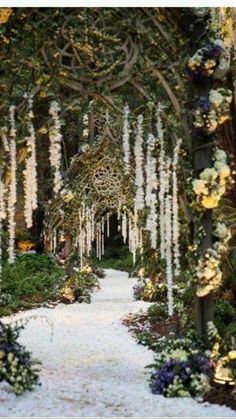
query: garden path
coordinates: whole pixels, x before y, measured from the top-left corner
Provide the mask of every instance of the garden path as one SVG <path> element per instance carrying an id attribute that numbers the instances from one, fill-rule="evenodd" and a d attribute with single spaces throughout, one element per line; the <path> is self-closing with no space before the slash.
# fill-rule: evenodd
<path id="1" fill-rule="evenodd" d="M 91 304 L 59 305 L 53 309 L 47 308 L 40 308 L 16 315 L 17 318 L 29 315 L 45 315 L 54 321 L 54 337 L 50 341 L 50 333 L 47 323 L 42 323 L 40 319 L 32 320 L 22 333 L 21 340 L 42 362 L 41 380 L 42 386 L 19 397 L 9 392 L 8 385 L 1 383 L 0 388 L 0 417 L 104 417 L 190 417 L 235 417 L 235 412 L 228 408 L 215 405 L 201 404 L 192 399 L 166 399 L 161 396 L 154 395 L 150 392 L 148 384 L 148 373 L 144 367 L 153 361 L 153 353 L 144 347 L 137 344 L 126 328 L 121 322 L 122 318 L 130 312 L 134 312 L 148 305 L 143 302 L 134 302 L 132 296 L 132 288 L 136 280 L 127 278 L 127 273 L 111 270 L 106 270 L 106 278 L 100 280 L 101 289 L 95 293 Z M 11 317 L 4 320 L 10 321 Z"/>

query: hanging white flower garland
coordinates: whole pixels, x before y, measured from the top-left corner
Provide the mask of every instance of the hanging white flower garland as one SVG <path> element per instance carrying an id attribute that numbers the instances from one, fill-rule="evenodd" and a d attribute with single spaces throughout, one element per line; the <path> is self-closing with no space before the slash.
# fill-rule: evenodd
<path id="1" fill-rule="evenodd" d="M 179 239 L 179 216 L 178 193 L 177 170 L 180 149 L 182 141 L 182 139 L 179 139 L 174 150 L 174 154 L 172 166 L 173 170 L 172 171 L 172 205 L 173 221 L 172 219 L 173 225 L 173 249 L 174 259 L 175 271 L 175 275 L 179 275 L 180 271 L 180 262 Z"/>
<path id="2" fill-rule="evenodd" d="M 60 108 L 59 104 L 55 101 L 53 101 L 50 106 L 49 113 L 52 117 L 53 123 L 49 133 L 50 143 L 49 151 L 50 155 L 50 160 L 51 166 L 54 170 L 54 177 L 53 181 L 54 185 L 54 193 L 56 196 L 61 189 L 63 184 L 61 173 L 61 146 L 62 140 L 61 129 L 61 125 L 59 117 Z"/>
<path id="3" fill-rule="evenodd" d="M 159 202 L 159 216 L 160 238 L 160 251 L 161 259 L 164 259 L 165 255 L 165 211 L 164 201 L 165 193 L 165 161 L 164 136 L 164 132 L 162 122 L 162 107 L 160 103 L 157 108 L 157 122 L 156 126 L 157 132 L 157 137 L 159 141 L 160 147 L 158 162 L 159 186 L 158 200 Z"/>
<path id="4" fill-rule="evenodd" d="M 10 178 L 8 198 L 8 204 L 7 208 L 8 216 L 8 225 L 9 239 L 8 254 L 8 258 L 9 264 L 13 264 L 15 260 L 15 229 L 16 225 L 15 218 L 15 209 L 17 197 L 16 174 L 17 165 L 16 156 L 16 137 L 15 114 L 15 107 L 13 104 L 10 108 L 10 139 L 9 144 L 10 166 Z"/>
<path id="5" fill-rule="evenodd" d="M 144 207 L 144 182 L 143 165 L 144 161 L 143 144 L 143 116 L 139 114 L 138 119 L 137 128 L 137 132 L 135 142 L 135 147 L 134 151 L 135 155 L 135 178 L 136 192 L 135 201 L 136 209 L 141 211 Z"/>
<path id="6" fill-rule="evenodd" d="M 149 133 L 147 143 L 147 152 L 145 170 L 146 168 L 146 194 L 145 199 L 146 205 L 149 209 L 149 211 L 146 222 L 146 229 L 150 231 L 151 243 L 151 247 L 156 250 L 157 246 L 157 223 L 158 219 L 157 206 L 157 189 L 158 185 L 157 176 L 157 161 L 154 155 L 157 139 L 151 134 Z"/>
<path id="7" fill-rule="evenodd" d="M 127 104 L 124 108 L 124 112 L 123 131 L 123 149 L 124 157 L 125 169 L 125 173 L 128 174 L 130 169 L 130 148 L 129 137 L 130 133 L 129 122 L 129 114 L 130 112 L 129 107 Z"/>
<path id="8" fill-rule="evenodd" d="M 26 161 L 25 170 L 23 171 L 24 179 L 24 196 L 25 200 L 24 205 L 24 214 L 27 228 L 32 227 L 33 221 L 33 212 L 37 207 L 37 173 L 36 166 L 37 168 L 36 153 L 36 143 L 35 132 L 33 122 L 33 101 L 32 96 L 29 96 L 28 101 L 29 110 L 28 115 L 28 128 L 29 134 L 27 137 L 27 148 L 28 156 Z"/>

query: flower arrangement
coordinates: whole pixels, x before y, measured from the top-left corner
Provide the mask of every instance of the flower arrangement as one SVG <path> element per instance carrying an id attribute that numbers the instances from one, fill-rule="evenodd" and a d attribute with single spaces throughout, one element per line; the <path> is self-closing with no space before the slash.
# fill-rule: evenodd
<path id="1" fill-rule="evenodd" d="M 38 384 L 39 380 L 38 374 L 39 370 L 37 366 L 39 363 L 31 358 L 31 353 L 26 350 L 25 347 L 18 343 L 17 341 L 20 331 L 25 327 L 17 325 L 13 327 L 10 325 L 6 325 L 0 322 L 0 382 L 5 381 L 10 384 L 15 394 L 19 395 L 28 390 L 33 390 L 34 385 Z"/>
<path id="2" fill-rule="evenodd" d="M 232 101 L 232 94 L 231 90 L 222 88 L 210 90 L 208 97 L 204 96 L 200 97 L 198 106 L 194 113 L 194 136 L 200 138 L 209 135 L 216 131 L 219 125 L 221 125 L 229 119 L 229 115 L 230 105 Z"/>
<path id="3" fill-rule="evenodd" d="M 196 293 L 198 297 L 203 297 L 207 295 L 212 291 L 216 290 L 221 284 L 222 278 L 222 272 L 220 268 L 221 261 L 223 253 L 227 251 L 227 244 L 231 237 L 231 232 L 229 228 L 227 228 L 226 224 L 221 222 L 217 222 L 214 229 L 215 243 L 214 241 L 213 248 L 208 249 L 205 255 L 200 258 L 196 269 L 197 287 L 197 291 Z"/>
<path id="4" fill-rule="evenodd" d="M 230 167 L 227 163 L 226 158 L 226 153 L 222 150 L 217 148 L 214 153 L 213 156 L 214 163 L 212 168 L 207 168 L 202 171 L 199 179 L 192 180 L 193 190 L 197 197 L 197 203 L 200 209 L 213 209 L 218 207 L 221 197 L 225 194 L 226 188 L 232 182 L 231 171 Z"/>
<path id="5" fill-rule="evenodd" d="M 207 253 L 203 257 L 199 259 L 198 265 L 196 269 L 196 275 L 198 283 L 197 284 L 197 288 L 196 295 L 199 297 L 203 297 L 207 295 L 212 291 L 216 289 L 220 286 L 222 278 L 222 272 L 220 268 L 220 264 L 221 260 L 220 255 L 213 249 L 208 249 Z"/>
<path id="6" fill-rule="evenodd" d="M 188 338 L 179 338 L 167 341 L 164 349 L 156 356 L 154 366 L 156 370 L 151 376 L 151 389 L 154 394 L 161 394 L 167 397 L 192 397 L 204 395 L 210 388 L 210 383 L 209 379 L 212 374 L 212 366 L 208 353 L 199 350 L 199 348 L 193 346 L 192 339 Z"/>
<path id="7" fill-rule="evenodd" d="M 187 65 L 187 69 L 189 78 L 195 82 L 201 83 L 210 77 L 213 77 L 217 79 L 223 79 L 230 67 L 230 62 L 229 55 L 224 43 L 221 39 L 218 39 L 213 42 L 207 46 L 197 50 L 195 54 L 190 58 Z"/>

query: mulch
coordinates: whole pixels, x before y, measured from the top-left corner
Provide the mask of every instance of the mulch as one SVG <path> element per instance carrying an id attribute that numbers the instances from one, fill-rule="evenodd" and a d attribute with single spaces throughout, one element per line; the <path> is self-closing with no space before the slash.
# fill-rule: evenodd
<path id="1" fill-rule="evenodd" d="M 236 390 L 235 386 L 232 390 L 232 386 L 222 385 L 220 384 L 216 386 L 213 386 L 209 393 L 204 397 L 204 401 L 206 401 L 213 404 L 224 405 L 228 406 L 229 407 L 234 410 L 236 410 Z"/>

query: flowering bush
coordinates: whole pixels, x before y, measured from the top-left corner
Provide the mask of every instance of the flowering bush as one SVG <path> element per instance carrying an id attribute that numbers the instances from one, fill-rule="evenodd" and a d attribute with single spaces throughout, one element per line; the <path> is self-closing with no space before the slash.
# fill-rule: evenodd
<path id="1" fill-rule="evenodd" d="M 231 170 L 227 164 L 226 157 L 226 153 L 222 150 L 217 148 L 214 153 L 213 158 L 214 162 L 213 167 L 204 169 L 200 175 L 200 179 L 193 180 L 193 190 L 197 197 L 197 203 L 200 208 L 210 209 L 217 208 L 219 204 L 221 197 L 225 194 L 227 186 L 232 183 Z"/>
<path id="2" fill-rule="evenodd" d="M 190 79 L 196 82 L 203 82 L 210 77 L 214 76 L 212 77 L 219 79 L 223 79 L 229 69 L 230 63 L 229 56 L 223 41 L 219 39 L 217 39 L 209 45 L 197 50 L 195 54 L 190 58 L 187 65 L 187 69 Z"/>
<path id="3" fill-rule="evenodd" d="M 19 333 L 23 326 L 17 326 L 13 327 L 10 325 L 6 325 L 0 322 L 0 382 L 5 381 L 10 384 L 15 394 L 19 395 L 28 390 L 32 390 L 34 385 L 38 384 L 39 380 L 38 374 L 39 370 L 37 366 L 39 363 L 32 359 L 30 352 L 27 351 L 24 346 L 20 345 L 17 341 Z"/>
<path id="4" fill-rule="evenodd" d="M 208 97 L 204 96 L 200 97 L 198 106 L 194 113 L 194 136 L 200 138 L 211 134 L 216 131 L 219 125 L 221 125 L 229 119 L 230 104 L 232 101 L 232 91 L 227 89 L 221 88 L 210 90 Z"/>
<path id="5" fill-rule="evenodd" d="M 83 271 L 79 272 L 75 272 L 68 278 L 65 281 L 59 292 L 59 297 L 62 302 L 69 304 L 76 302 L 76 301 L 81 302 L 85 302 L 90 303 L 91 299 L 91 294 L 95 288 L 99 286 L 97 278 L 92 272 L 91 268 L 86 265 Z"/>
<path id="6" fill-rule="evenodd" d="M 177 339 L 168 341 L 163 351 L 158 354 L 152 367 L 154 367 L 156 371 L 151 375 L 151 387 L 154 394 L 161 394 L 167 397 L 181 397 L 200 396 L 206 393 L 210 389 L 209 378 L 211 376 L 213 367 L 208 354 L 201 351 L 194 345 L 191 338 L 179 338 Z"/>

